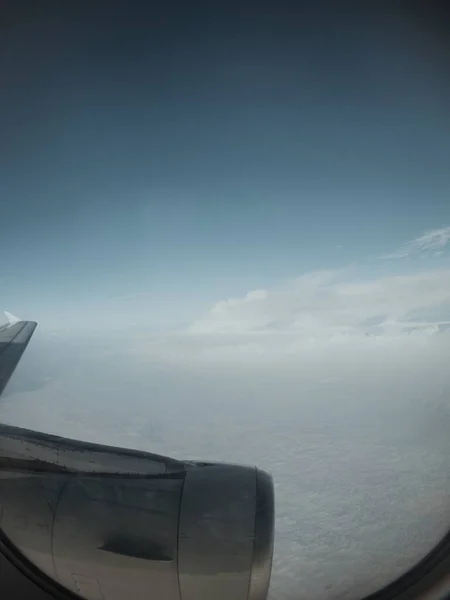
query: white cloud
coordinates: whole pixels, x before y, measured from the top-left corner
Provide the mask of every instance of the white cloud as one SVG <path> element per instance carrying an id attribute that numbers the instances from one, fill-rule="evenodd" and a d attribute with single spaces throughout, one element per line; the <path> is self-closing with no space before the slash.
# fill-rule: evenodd
<path id="1" fill-rule="evenodd" d="M 450 269 L 440 269 L 412 275 L 401 275 L 354 281 L 349 270 L 314 272 L 302 276 L 283 287 L 271 290 L 257 290 L 242 297 L 219 302 L 200 318 L 192 323 L 188 329 L 190 334 L 225 333 L 229 334 L 270 333 L 296 333 L 304 339 L 315 340 L 350 336 L 383 335 L 394 335 L 411 333 L 413 327 L 429 332 L 450 320 Z M 427 320 L 427 310 L 436 312 L 436 306 L 441 310 L 441 319 Z M 411 318 L 411 314 L 420 310 L 423 314 L 420 319 Z"/>
<path id="2" fill-rule="evenodd" d="M 176 333 L 167 333 L 171 329 L 161 327 L 158 334 L 143 326 L 131 327 L 129 321 L 119 323 L 123 337 L 122 349 L 140 363 L 182 365 L 214 364 L 253 365 L 287 360 L 296 361 L 304 359 L 305 353 L 324 354 L 345 351 L 348 356 L 364 348 L 398 348 L 397 342 L 403 344 L 402 348 L 412 344 L 426 344 L 432 339 L 445 337 L 450 340 L 450 315 L 450 268 L 427 270 L 410 274 L 361 275 L 361 269 L 356 266 L 311 272 L 273 288 L 252 290 L 242 296 L 221 300 L 187 326 L 183 324 Z M 434 251 L 447 243 L 450 227 L 421 235 L 410 246 Z M 137 323 L 143 321 L 137 308 L 129 314 L 135 314 Z M 112 342 L 105 353 L 115 352 Z M 112 338 L 117 333 L 108 330 L 108 336 Z M 386 264 L 377 262 L 377 269 Z M 106 333 L 100 332 L 100 336 L 106 339 Z M 88 335 L 94 335 L 91 327 Z"/>
<path id="3" fill-rule="evenodd" d="M 319 365 L 320 378 L 328 367 L 338 374 L 342 367 L 342 361 L 360 365 L 360 370 L 365 371 L 367 362 L 385 364 L 388 354 L 397 368 L 400 360 L 408 362 L 413 353 L 447 353 L 450 340 L 450 269 L 442 269 L 410 275 L 387 276 L 363 280 L 357 279 L 352 269 L 312 272 L 275 289 L 251 291 L 242 297 L 219 302 L 182 332 L 149 336 L 144 332 L 122 344 L 123 351 L 138 363 L 149 366 L 162 365 L 175 365 L 181 369 L 206 366 L 214 369 L 270 367 L 275 365 L 310 369 L 312 364 Z"/>
<path id="4" fill-rule="evenodd" d="M 429 253 L 437 255 L 441 255 L 444 249 L 450 242 L 450 226 L 429 231 L 402 246 L 397 250 L 391 253 L 385 255 L 382 257 L 388 259 L 403 258 L 416 254 Z"/>

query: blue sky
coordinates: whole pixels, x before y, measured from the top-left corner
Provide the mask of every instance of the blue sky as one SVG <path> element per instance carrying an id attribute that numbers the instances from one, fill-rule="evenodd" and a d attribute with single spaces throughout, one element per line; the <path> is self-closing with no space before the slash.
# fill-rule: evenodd
<path id="1" fill-rule="evenodd" d="M 425 232 L 450 225 L 448 84 L 443 81 L 446 57 L 439 51 L 439 32 L 417 15 L 406 23 L 394 13 L 384 16 L 323 13 L 315 9 L 242 11 L 181 9 L 175 17 L 167 10 L 136 6 L 128 11 L 113 2 L 107 17 L 82 7 L 37 14 L 11 27 L 2 64 L 5 82 L 0 109 L 2 132 L 0 174 L 3 231 L 0 240 L 0 281 L 4 308 L 48 326 L 119 323 L 140 322 L 151 329 L 174 329 L 192 322 L 221 300 L 243 296 L 251 290 L 278 286 L 305 273 L 359 263 L 362 278 L 447 265 L 446 256 L 432 257 L 431 262 L 394 258 L 380 265 L 378 257 L 393 252 Z"/>

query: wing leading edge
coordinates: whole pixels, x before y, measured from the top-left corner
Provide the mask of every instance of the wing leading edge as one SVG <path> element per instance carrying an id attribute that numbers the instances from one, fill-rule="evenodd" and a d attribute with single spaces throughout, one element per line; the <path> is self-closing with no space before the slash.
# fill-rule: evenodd
<path id="1" fill-rule="evenodd" d="M 0 394 L 2 393 L 15 369 L 38 323 L 31 321 L 22 321 L 16 317 L 5 312 L 5 316 L 8 318 L 8 323 L 0 328 Z"/>

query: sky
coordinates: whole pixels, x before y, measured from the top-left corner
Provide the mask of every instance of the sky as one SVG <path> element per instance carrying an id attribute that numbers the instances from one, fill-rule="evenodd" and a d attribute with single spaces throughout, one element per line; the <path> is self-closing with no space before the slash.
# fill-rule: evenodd
<path id="1" fill-rule="evenodd" d="M 382 264 L 387 274 L 442 265 L 443 257 L 430 263 L 393 260 L 396 251 L 423 234 L 450 226 L 448 81 L 444 78 L 448 64 L 448 43 L 439 10 L 349 10 L 282 3 L 277 7 L 228 4 L 221 8 L 200 3 L 155 8 L 151 4 L 113 2 L 71 6 L 51 2 L 38 9 L 31 3 L 8 7 L 2 35 L 0 117 L 2 131 L 0 171 L 1 216 L 0 269 L 4 308 L 49 327 L 110 327 L 112 322 L 139 323 L 152 330 L 177 330 L 196 320 L 217 302 L 281 284 L 310 272 L 362 263 L 362 277 L 380 274 L 379 256 L 394 253 L 392 260 Z"/>
<path id="2" fill-rule="evenodd" d="M 448 528 L 450 479 L 447 461 L 450 382 L 446 359 L 450 350 L 450 107 L 448 18 L 445 10 L 418 3 L 405 9 L 362 6 L 358 11 L 323 3 L 236 4 L 186 3 L 161 5 L 98 1 L 94 3 L 11 3 L 1 24 L 0 89 L 0 308 L 40 324 L 0 403 L 0 421 L 67 436 L 188 458 L 255 464 L 273 474 L 276 494 L 276 538 L 271 597 L 290 600 L 298 596 L 299 581 L 309 598 L 356 598 L 372 592 L 406 571 L 437 543 Z"/>

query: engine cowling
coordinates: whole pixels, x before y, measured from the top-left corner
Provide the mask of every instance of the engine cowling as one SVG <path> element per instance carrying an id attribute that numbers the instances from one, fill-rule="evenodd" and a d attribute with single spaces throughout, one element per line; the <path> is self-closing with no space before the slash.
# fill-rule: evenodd
<path id="1" fill-rule="evenodd" d="M 225 464 L 175 461 L 166 457 L 55 438 L 33 433 L 24 440 L 23 432 L 1 437 L 0 462 L 2 466 L 0 492 L 2 534 L 15 550 L 55 584 L 87 600 L 149 600 L 196 600 L 200 598 L 264 600 L 267 596 L 271 570 L 274 530 L 274 489 L 270 475 L 253 467 Z"/>

